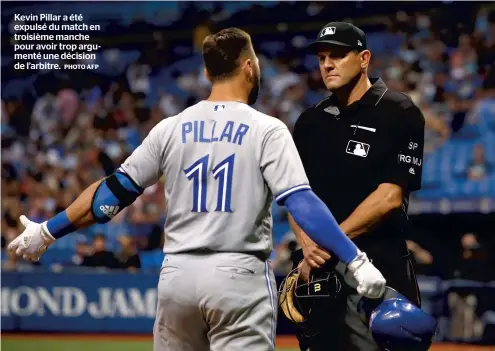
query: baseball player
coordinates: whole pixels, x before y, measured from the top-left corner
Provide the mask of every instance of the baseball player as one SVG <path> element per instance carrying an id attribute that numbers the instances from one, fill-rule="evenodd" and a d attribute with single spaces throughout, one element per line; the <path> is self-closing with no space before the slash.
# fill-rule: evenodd
<path id="1" fill-rule="evenodd" d="M 203 45 L 204 72 L 213 85 L 209 98 L 156 125 L 142 143 L 114 174 L 92 185 L 66 210 L 44 223 L 35 223 L 22 216 L 21 220 L 26 229 L 8 248 L 26 259 L 37 260 L 53 241 L 79 228 L 95 223 L 106 223 L 163 175 L 166 179 L 165 194 L 169 204 L 165 229 L 166 236 L 164 250 L 166 257 L 161 268 L 158 286 L 158 303 L 154 332 L 154 350 L 193 351 L 273 350 L 277 320 L 275 279 L 267 260 L 272 249 L 272 230 L 271 204 L 274 196 L 278 203 L 287 206 L 294 219 L 315 242 L 338 256 L 347 265 L 357 282 L 359 293 L 375 299 L 383 294 L 385 283 L 383 276 L 343 233 L 327 208 L 312 192 L 290 133 L 282 122 L 248 107 L 256 100 L 260 82 L 260 67 L 249 35 L 240 29 L 229 28 L 207 37 Z"/>

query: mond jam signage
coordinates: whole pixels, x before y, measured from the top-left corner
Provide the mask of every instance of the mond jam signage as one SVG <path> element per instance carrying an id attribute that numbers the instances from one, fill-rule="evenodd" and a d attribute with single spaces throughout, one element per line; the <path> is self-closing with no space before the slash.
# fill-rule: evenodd
<path id="1" fill-rule="evenodd" d="M 45 273 L 40 274 L 28 273 L 2 273 L 1 302 L 2 330 L 19 331 L 55 331 L 78 332 L 123 332 L 152 333 L 157 301 L 156 283 L 158 279 L 157 275 L 137 274 L 73 274 L 63 273 L 59 274 Z"/>

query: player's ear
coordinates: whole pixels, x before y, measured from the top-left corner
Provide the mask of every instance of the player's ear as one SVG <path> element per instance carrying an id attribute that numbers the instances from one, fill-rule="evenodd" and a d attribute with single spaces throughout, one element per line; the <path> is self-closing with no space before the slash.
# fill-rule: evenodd
<path id="1" fill-rule="evenodd" d="M 242 70 L 248 77 L 252 77 L 253 73 L 253 63 L 251 58 L 246 58 L 248 59 L 245 59 L 242 65 Z"/>

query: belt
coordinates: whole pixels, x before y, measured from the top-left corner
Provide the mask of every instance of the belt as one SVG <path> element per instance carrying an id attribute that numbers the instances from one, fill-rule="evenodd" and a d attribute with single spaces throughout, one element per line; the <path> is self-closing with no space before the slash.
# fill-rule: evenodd
<path id="1" fill-rule="evenodd" d="M 261 252 L 257 251 L 248 252 L 236 251 L 217 251 L 206 248 L 200 248 L 196 249 L 184 251 L 183 251 L 173 254 L 183 254 L 204 255 L 220 254 L 225 253 L 234 253 L 252 255 L 265 262 L 268 258 L 266 254 L 266 253 Z"/>

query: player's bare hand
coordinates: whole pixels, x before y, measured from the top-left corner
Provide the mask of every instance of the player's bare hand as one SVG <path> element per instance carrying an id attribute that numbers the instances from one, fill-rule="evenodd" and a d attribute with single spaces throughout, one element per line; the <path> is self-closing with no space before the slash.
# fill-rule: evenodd
<path id="1" fill-rule="evenodd" d="M 369 298 L 378 298 L 382 296 L 385 290 L 386 281 L 381 273 L 370 261 L 364 252 L 360 252 L 358 256 L 348 265 L 348 268 L 352 273 L 358 284 L 357 288 L 357 292 L 362 295 Z"/>
<path id="2" fill-rule="evenodd" d="M 48 248 L 55 240 L 50 234 L 46 228 L 44 222 L 43 224 L 30 221 L 25 215 L 20 216 L 20 221 L 25 228 L 25 230 L 8 245 L 8 250 L 18 256 L 30 261 L 38 261 L 41 254 L 45 252 Z"/>
<path id="3" fill-rule="evenodd" d="M 298 265 L 298 272 L 300 276 L 300 278 L 304 280 L 306 282 L 310 281 L 309 280 L 312 267 L 310 265 L 304 258 Z"/>
<path id="4" fill-rule="evenodd" d="M 312 268 L 319 268 L 324 265 L 326 261 L 330 260 L 331 256 L 328 252 L 321 248 L 315 243 L 307 245 L 303 248 L 303 253 L 305 260 Z"/>

